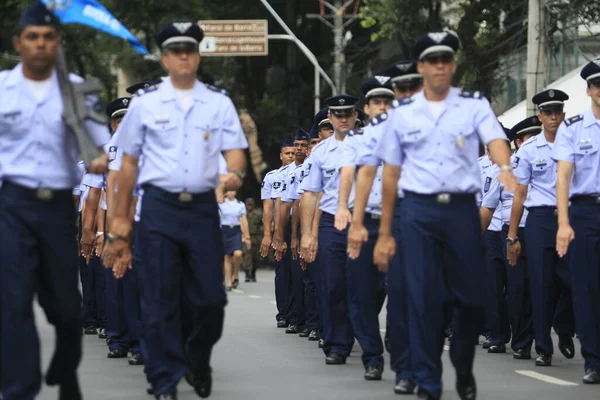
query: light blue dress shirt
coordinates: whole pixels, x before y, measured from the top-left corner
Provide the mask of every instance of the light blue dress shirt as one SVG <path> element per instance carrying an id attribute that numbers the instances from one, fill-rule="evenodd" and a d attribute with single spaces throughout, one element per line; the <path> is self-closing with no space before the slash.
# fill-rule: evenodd
<path id="1" fill-rule="evenodd" d="M 278 173 L 283 167 L 279 168 L 271 171 L 266 174 L 261 185 L 261 200 L 265 200 L 272 199 L 273 181 Z"/>
<path id="2" fill-rule="evenodd" d="M 340 179 L 339 171 L 341 159 L 342 147 L 342 142 L 336 140 L 336 136 L 332 135 L 331 137 L 319 143 L 312 151 L 310 158 L 309 174 L 300 185 L 301 190 L 317 193 L 323 192 L 319 207 L 322 211 L 331 214 L 335 214 L 337 210 L 338 206 Z M 351 209 L 354 204 L 354 184 L 351 190 L 348 205 Z"/>
<path id="3" fill-rule="evenodd" d="M 63 104 L 57 77 L 55 71 L 52 75 L 45 97 L 39 101 L 30 88 L 22 72 L 22 63 L 11 70 L 0 72 L 0 182 L 7 181 L 30 188 L 43 188 L 59 190 L 71 189 L 79 182 L 77 169 L 78 155 L 78 145 L 75 136 L 66 128 L 62 118 Z M 86 120 L 86 128 L 93 142 L 99 147 L 110 141 L 108 127 Z M 79 76 L 71 75 L 71 81 L 76 82 L 83 81 Z M 96 100 L 91 97 L 87 100 L 90 106 L 96 106 Z"/>
<path id="4" fill-rule="evenodd" d="M 240 221 L 241 217 L 247 213 L 245 204 L 237 199 L 232 201 L 226 199 L 221 203 L 219 203 L 219 207 L 221 219 L 221 226 L 240 226 L 241 222 Z"/>
<path id="5" fill-rule="evenodd" d="M 488 101 L 478 92 L 463 91 L 453 87 L 444 101 L 444 109 L 437 119 L 433 116 L 422 91 L 412 97 L 394 101 L 392 110 L 378 118 L 385 116 L 387 120 L 383 137 L 379 143 L 375 154 L 387 163 L 402 168 L 402 178 L 399 185 L 402 190 L 423 194 L 450 193 L 471 193 L 475 195 L 481 188 L 480 170 L 477 163 L 480 141 L 486 144 L 497 139 L 506 140 L 505 134 L 492 110 Z"/>
<path id="6" fill-rule="evenodd" d="M 561 160 L 575 164 L 570 188 L 570 197 L 583 195 L 592 196 L 600 196 L 600 124 L 594 115 L 591 108 L 581 115 L 569 119 L 563 122 L 558 130 L 554 148 L 552 154 L 552 158 L 557 161 Z"/>
<path id="7" fill-rule="evenodd" d="M 306 164 L 304 163 L 296 167 L 293 171 L 293 176 L 288 177 L 289 181 L 285 192 L 282 196 L 282 201 L 287 202 L 292 202 L 295 200 L 299 200 L 302 194 L 298 193 L 300 184 L 306 176 Z"/>
<path id="8" fill-rule="evenodd" d="M 489 192 L 492 183 L 495 177 L 494 169 L 492 168 L 493 164 L 486 154 L 478 159 L 478 163 L 480 167 L 481 172 L 482 190 L 476 194 L 476 199 L 478 206 L 481 206 L 483 196 Z M 502 227 L 501 210 L 497 207 L 492 215 L 492 219 L 488 228 L 488 230 L 497 232 L 501 231 Z"/>
<path id="9" fill-rule="evenodd" d="M 138 182 L 141 185 L 150 184 L 171 192 L 202 193 L 216 189 L 219 184 L 219 153 L 235 149 L 246 149 L 248 145 L 242 129 L 238 115 L 232 102 L 226 95 L 212 91 L 198 80 L 191 92 L 193 104 L 187 112 L 180 103 L 170 80 L 166 80 L 160 85 L 133 99 L 118 130 L 115 145 L 125 153 L 137 158 L 143 154 L 145 159 L 140 171 Z"/>
<path id="10" fill-rule="evenodd" d="M 514 174 L 518 180 L 519 184 L 528 185 L 528 191 L 527 198 L 524 204 L 526 208 L 545 206 L 555 207 L 557 203 L 556 196 L 557 170 L 557 165 L 556 161 L 552 159 L 552 145 L 547 141 L 543 131 L 542 132 L 526 141 L 516 153 L 513 162 L 513 170 Z"/>
<path id="11" fill-rule="evenodd" d="M 492 174 L 493 178 L 489 191 L 483 194 L 482 206 L 485 207 L 496 210 L 496 212 L 500 211 L 501 224 L 510 225 L 510 219 L 514 195 L 515 194 L 504 189 L 504 185 L 499 182 L 498 177 L 501 171 L 499 167 L 494 164 L 490 169 L 490 174 Z M 518 227 L 524 227 L 529 212 L 525 209 Z"/>
<path id="12" fill-rule="evenodd" d="M 271 194 L 271 198 L 274 199 L 280 198 L 287 189 L 286 179 L 289 173 L 295 164 L 293 163 L 282 167 L 275 175 L 272 179 L 273 179 Z"/>

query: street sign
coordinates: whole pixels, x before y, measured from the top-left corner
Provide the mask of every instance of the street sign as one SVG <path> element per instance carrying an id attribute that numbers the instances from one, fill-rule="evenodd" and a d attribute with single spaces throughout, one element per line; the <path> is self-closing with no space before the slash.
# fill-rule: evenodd
<path id="1" fill-rule="evenodd" d="M 199 24 L 203 29 L 205 36 L 200 45 L 200 52 L 203 57 L 234 56 L 263 56 L 268 55 L 268 20 L 210 20 L 208 21 L 199 21 Z"/>

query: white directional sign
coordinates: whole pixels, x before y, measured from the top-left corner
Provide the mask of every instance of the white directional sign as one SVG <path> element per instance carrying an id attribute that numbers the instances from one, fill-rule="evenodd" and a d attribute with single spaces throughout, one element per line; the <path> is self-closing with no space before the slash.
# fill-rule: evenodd
<path id="1" fill-rule="evenodd" d="M 205 36 L 200 46 L 200 52 L 204 57 L 211 56 L 263 56 L 268 55 L 268 20 L 213 20 L 211 21 L 199 21 L 199 24 L 203 29 Z"/>

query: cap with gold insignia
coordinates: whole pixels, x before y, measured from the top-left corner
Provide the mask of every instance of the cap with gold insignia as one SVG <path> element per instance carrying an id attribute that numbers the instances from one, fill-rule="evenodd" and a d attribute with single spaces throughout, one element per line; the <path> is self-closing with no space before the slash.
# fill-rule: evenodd
<path id="1" fill-rule="evenodd" d="M 580 74 L 581 77 L 588 82 L 594 82 L 594 84 L 600 84 L 600 57 L 598 59 L 591 61 L 584 66 Z"/>
<path id="2" fill-rule="evenodd" d="M 177 22 L 173 22 L 162 28 L 156 36 L 156 44 L 162 49 L 194 49 L 199 50 L 199 45 L 204 36 L 203 30 L 197 23 L 186 21 L 179 21 Z"/>
<path id="3" fill-rule="evenodd" d="M 416 42 L 413 49 L 416 60 L 422 61 L 439 57 L 453 57 L 460 47 L 460 41 L 457 35 L 449 31 L 434 31 L 421 36 Z"/>
<path id="4" fill-rule="evenodd" d="M 126 97 L 121 97 L 123 98 L 118 98 L 114 100 L 107 105 L 106 112 L 109 118 L 113 119 L 113 118 L 124 115 L 126 112 L 129 104 L 132 98 Z"/>
<path id="5" fill-rule="evenodd" d="M 141 89 L 145 89 L 149 87 L 157 85 L 163 82 L 162 78 L 158 78 L 158 79 L 147 81 L 140 82 L 133 85 L 125 89 L 128 93 L 133 94 L 137 93 L 137 91 Z"/>
<path id="6" fill-rule="evenodd" d="M 389 76 L 393 87 L 400 87 L 411 86 L 423 79 L 422 75 L 417 72 L 417 61 L 407 60 L 396 62 L 388 66 L 383 72 L 383 74 Z"/>
<path id="7" fill-rule="evenodd" d="M 23 28 L 27 26 L 52 26 L 56 27 L 59 25 L 59 21 L 57 17 L 42 3 L 40 1 L 36 1 L 35 3 L 28 7 L 22 12 L 18 25 L 19 28 Z"/>
<path id="8" fill-rule="evenodd" d="M 389 76 L 379 75 L 369 78 L 363 85 L 361 91 L 367 101 L 372 97 L 385 97 L 394 98 L 394 93 L 391 87 L 391 82 Z"/>
<path id="9" fill-rule="evenodd" d="M 518 136 L 528 134 L 532 134 L 534 135 L 540 133 L 542 128 L 542 124 L 537 116 L 531 116 L 533 117 L 528 117 L 518 123 L 510 129 L 510 133 L 509 140 L 515 140 Z"/>
<path id="10" fill-rule="evenodd" d="M 562 111 L 564 107 L 564 101 L 568 100 L 569 96 L 564 92 L 560 90 L 554 89 L 549 89 L 541 92 L 537 94 L 532 98 L 532 102 L 537 106 L 540 111 L 544 111 L 557 110 Z"/>
<path id="11" fill-rule="evenodd" d="M 344 94 L 340 94 L 326 99 L 325 103 L 328 107 L 329 113 L 336 116 L 351 115 L 355 112 L 355 105 L 359 100 L 358 98 L 350 95 Z"/>

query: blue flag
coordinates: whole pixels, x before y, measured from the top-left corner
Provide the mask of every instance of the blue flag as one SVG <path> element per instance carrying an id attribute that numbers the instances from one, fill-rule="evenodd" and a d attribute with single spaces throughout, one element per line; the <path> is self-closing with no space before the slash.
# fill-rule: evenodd
<path id="1" fill-rule="evenodd" d="M 122 38 L 128 41 L 135 50 L 140 53 L 146 55 L 148 52 L 135 36 L 130 32 L 103 6 L 95 0 L 41 0 L 64 24 L 75 23 L 86 25 L 104 32 L 116 37 Z"/>

